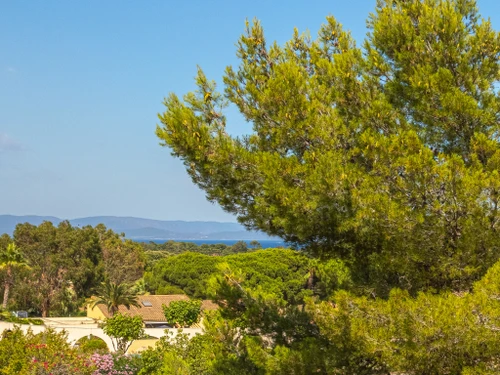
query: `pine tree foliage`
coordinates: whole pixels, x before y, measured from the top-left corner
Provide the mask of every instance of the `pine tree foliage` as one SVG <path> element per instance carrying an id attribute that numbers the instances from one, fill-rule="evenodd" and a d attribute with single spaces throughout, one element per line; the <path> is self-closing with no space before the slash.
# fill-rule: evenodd
<path id="1" fill-rule="evenodd" d="M 337 365 L 343 365 L 342 360 L 352 358 L 352 353 L 358 353 L 361 358 L 375 360 L 379 367 L 398 373 L 427 374 L 497 374 L 500 370 L 500 346 L 500 308 L 499 301 L 500 285 L 498 281 L 500 274 L 500 263 L 496 263 L 481 280 L 475 283 L 472 293 L 445 293 L 439 294 L 421 293 L 415 298 L 410 297 L 407 291 L 394 289 L 387 300 L 355 297 L 341 290 L 334 296 L 335 304 L 324 302 L 319 304 L 309 303 L 308 307 L 323 336 L 332 344 L 332 350 L 336 355 Z M 349 366 L 355 374 L 361 369 L 356 364 L 351 362 Z"/>
<path id="2" fill-rule="evenodd" d="M 226 68 L 222 92 L 199 68 L 196 80 L 197 90 L 181 97 L 171 93 L 165 100 L 166 111 L 161 115 L 157 135 L 184 163 L 193 181 L 206 192 L 208 198 L 235 215 L 248 228 L 261 230 L 301 246 L 322 259 L 340 257 L 351 267 L 357 283 L 373 293 L 387 296 L 393 286 L 415 293 L 420 290 L 467 290 L 499 257 L 499 235 L 500 149 L 498 141 L 500 100 L 498 95 L 500 36 L 486 19 L 481 18 L 474 0 L 379 0 L 368 20 L 369 34 L 361 49 L 334 17 L 328 17 L 315 40 L 295 30 L 290 41 L 281 46 L 266 40 L 263 28 L 257 20 L 248 24 L 236 47 L 240 65 Z M 229 104 L 235 105 L 254 129 L 247 137 L 235 138 L 226 133 L 225 110 Z"/>

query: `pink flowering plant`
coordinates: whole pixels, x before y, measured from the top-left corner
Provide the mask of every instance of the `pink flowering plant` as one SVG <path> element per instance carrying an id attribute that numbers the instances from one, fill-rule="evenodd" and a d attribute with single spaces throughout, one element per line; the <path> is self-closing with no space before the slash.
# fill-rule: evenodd
<path id="1" fill-rule="evenodd" d="M 93 375 L 136 375 L 139 370 L 135 357 L 121 354 L 97 354 L 97 353 L 91 356 L 91 360 L 96 368 L 92 374 Z"/>
<path id="2" fill-rule="evenodd" d="M 0 374 L 7 375 L 65 375 L 69 374 L 74 375 L 91 375 L 94 370 L 93 364 L 87 356 L 82 356 L 76 349 L 72 348 L 70 344 L 67 340 L 67 334 L 64 332 L 56 332 L 49 328 L 43 332 L 35 334 L 30 330 L 25 333 L 17 326 L 11 330 L 6 330 L 0 334 Z"/>
<path id="3" fill-rule="evenodd" d="M 26 375 L 65 375 L 69 374 L 76 375 L 89 375 L 93 373 L 93 363 L 87 358 L 81 355 L 63 341 L 59 342 L 52 337 L 48 338 L 45 334 L 45 341 L 48 343 L 30 343 L 26 345 L 26 356 L 29 362 Z M 65 339 L 64 334 L 59 339 Z"/>

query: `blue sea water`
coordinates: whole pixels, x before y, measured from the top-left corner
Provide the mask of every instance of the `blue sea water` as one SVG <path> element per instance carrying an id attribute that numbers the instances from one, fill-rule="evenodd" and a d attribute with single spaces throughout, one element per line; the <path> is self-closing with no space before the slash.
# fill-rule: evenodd
<path id="1" fill-rule="evenodd" d="M 224 244 L 230 246 L 234 244 L 240 240 L 173 240 L 176 242 L 186 242 L 195 243 L 196 245 L 209 244 Z M 259 242 L 263 248 L 287 247 L 284 241 L 278 240 L 261 240 L 257 242 Z M 170 240 L 154 240 L 151 242 L 160 243 L 164 243 Z M 245 240 L 245 241 L 249 247 L 251 240 Z M 149 240 L 144 240 L 144 242 L 149 242 Z M 140 239 L 135 241 L 141 241 Z"/>

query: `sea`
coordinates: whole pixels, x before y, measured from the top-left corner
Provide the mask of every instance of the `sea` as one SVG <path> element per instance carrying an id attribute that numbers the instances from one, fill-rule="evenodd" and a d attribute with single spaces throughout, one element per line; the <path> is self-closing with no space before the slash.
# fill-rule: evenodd
<path id="1" fill-rule="evenodd" d="M 184 240 L 172 240 L 178 242 L 186 242 L 195 243 L 196 245 L 211 244 L 209 245 L 216 244 L 223 244 L 231 246 L 242 240 L 238 240 L 190 240 L 188 239 Z M 262 248 L 268 248 L 287 247 L 286 242 L 279 240 L 259 240 L 258 242 L 261 244 Z M 157 240 L 135 239 L 135 241 L 143 242 L 147 242 L 164 243 L 171 240 Z M 243 240 L 250 248 L 250 240 Z"/>

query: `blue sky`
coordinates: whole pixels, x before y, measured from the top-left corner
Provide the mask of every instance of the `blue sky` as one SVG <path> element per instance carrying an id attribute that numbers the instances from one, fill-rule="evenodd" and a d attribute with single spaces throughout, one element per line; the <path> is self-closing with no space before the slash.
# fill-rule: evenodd
<path id="1" fill-rule="evenodd" d="M 158 112 L 163 111 L 162 100 L 170 91 L 181 95 L 193 89 L 193 79 L 198 64 L 211 79 L 219 81 L 226 65 L 237 65 L 234 46 L 244 27 L 245 18 L 262 20 L 268 40 L 287 41 L 295 27 L 314 36 L 327 15 L 332 14 L 361 42 L 366 33 L 365 18 L 374 8 L 375 0 L 251 1 L 110 1 L 2 1 L 0 14 L 0 214 L 26 214 L 49 215 L 67 218 L 102 215 L 133 216 L 167 220 L 199 220 L 236 221 L 233 216 L 223 212 L 219 207 L 206 201 L 204 193 L 191 183 L 179 159 L 172 158 L 168 149 L 160 147 L 154 133 Z M 496 29 L 500 29 L 500 3 L 496 0 L 478 0 L 482 16 L 490 17 Z M 248 132 L 249 128 L 235 112 L 231 112 L 229 130 L 233 135 Z"/>

